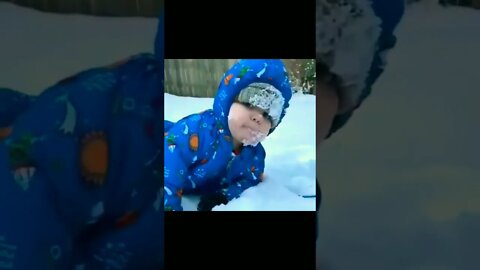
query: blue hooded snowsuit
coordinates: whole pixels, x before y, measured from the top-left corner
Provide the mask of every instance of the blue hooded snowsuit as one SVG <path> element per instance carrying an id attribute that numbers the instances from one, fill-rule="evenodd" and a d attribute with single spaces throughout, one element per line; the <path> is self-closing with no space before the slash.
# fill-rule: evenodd
<path id="1" fill-rule="evenodd" d="M 187 116 L 176 123 L 165 121 L 164 174 L 165 183 L 164 194 L 164 204 L 165 210 L 182 211 L 181 195 L 194 192 L 203 194 L 220 193 L 226 196 L 229 201 L 240 196 L 243 191 L 258 184 L 262 179 L 266 153 L 260 142 L 256 147 L 250 146 L 244 147 L 240 153 L 233 153 L 232 136 L 228 126 L 228 115 L 230 108 L 239 92 L 252 83 L 259 82 L 268 83 L 279 89 L 285 100 L 280 119 L 283 119 L 292 95 L 292 90 L 286 69 L 280 60 L 251 59 L 238 61 L 226 72 L 221 80 L 218 91 L 214 99 L 213 108 L 200 113 Z M 273 132 L 274 128 L 269 131 Z"/>
<path id="2" fill-rule="evenodd" d="M 0 139 L 0 212 L 3 216 L 0 220 L 0 269 L 30 270 L 35 269 L 163 269 L 163 235 L 164 231 L 162 198 L 163 182 L 161 178 L 161 141 L 163 137 L 163 79 L 164 75 L 163 26 L 163 15 L 160 16 L 155 44 L 155 54 L 142 53 L 110 66 L 92 68 L 65 79 L 50 87 L 36 97 L 27 96 L 15 91 L 6 89 L 0 90 L 0 128 L 11 130 Z"/>

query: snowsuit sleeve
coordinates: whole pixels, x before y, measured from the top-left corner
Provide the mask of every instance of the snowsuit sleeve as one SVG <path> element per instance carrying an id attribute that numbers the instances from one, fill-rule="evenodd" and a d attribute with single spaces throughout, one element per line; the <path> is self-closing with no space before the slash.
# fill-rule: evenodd
<path id="1" fill-rule="evenodd" d="M 197 125 L 194 121 L 198 115 L 190 116 L 190 119 L 186 119 L 175 124 L 165 133 L 164 148 L 164 211 L 182 211 L 181 200 L 183 191 L 188 175 L 188 168 L 197 161 L 198 156 L 195 154 L 199 146 L 199 138 L 197 133 L 188 134 L 188 127 L 192 128 Z"/>
<path id="2" fill-rule="evenodd" d="M 25 166 L 35 166 L 38 160 L 39 164 L 44 156 L 43 151 L 48 151 L 46 144 L 41 142 L 65 137 L 83 139 L 90 133 L 95 136 L 103 132 L 107 134 L 115 134 L 115 129 L 112 125 L 113 118 L 121 118 L 129 114 L 133 117 L 137 117 L 153 121 L 159 110 L 157 105 L 152 103 L 152 100 L 160 100 L 160 66 L 153 56 L 146 54 L 139 54 L 109 66 L 89 69 L 62 80 L 39 95 L 25 113 L 18 115 L 13 126 L 13 132 L 7 140 L 7 144 L 14 148 L 10 161 L 13 170 Z M 16 151 L 16 146 L 23 147 Z M 145 121 L 137 121 L 141 124 Z"/>
<path id="3" fill-rule="evenodd" d="M 11 126 L 19 115 L 28 109 L 34 101 L 35 97 L 18 91 L 6 88 L 0 88 L 0 128 L 3 128 Z"/>
<path id="4" fill-rule="evenodd" d="M 46 90 L 19 113 L 13 110 L 8 112 L 12 117 L 12 132 L 0 145 L 0 211 L 9 217 L 0 221 L 0 233 L 11 247 L 11 264 L 20 269 L 68 268 L 67 255 L 56 264 L 47 266 L 47 254 L 50 248 L 46 243 L 51 243 L 56 258 L 60 251 L 66 251 L 71 247 L 70 236 L 97 222 L 105 215 L 117 216 L 132 208 L 140 213 L 149 206 L 153 213 L 148 217 L 159 221 L 161 205 L 150 207 L 161 187 L 160 177 L 152 168 L 159 168 L 159 159 L 154 159 L 157 145 L 160 152 L 161 133 L 154 137 L 154 121 L 160 118 L 163 111 L 163 87 L 161 81 L 163 66 L 151 55 L 138 55 L 133 58 L 109 67 L 92 68 L 65 79 Z M 126 195 L 132 193 L 131 187 L 137 188 L 139 195 L 133 197 Z M 114 230 L 116 225 L 107 225 L 108 229 Z M 149 160 L 157 161 L 151 167 Z"/>
<path id="5" fill-rule="evenodd" d="M 263 176 L 265 165 L 265 160 L 266 154 L 264 148 L 259 144 L 255 149 L 248 161 L 244 162 L 244 169 L 242 169 L 243 174 L 238 180 L 234 181 L 226 188 L 221 191 L 226 197 L 230 201 L 234 199 L 239 197 L 244 191 L 251 187 L 258 185 L 263 180 Z"/>

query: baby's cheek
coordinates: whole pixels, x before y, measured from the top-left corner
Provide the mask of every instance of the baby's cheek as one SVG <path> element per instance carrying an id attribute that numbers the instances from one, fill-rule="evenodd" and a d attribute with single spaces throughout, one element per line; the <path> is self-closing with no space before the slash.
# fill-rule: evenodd
<path id="1" fill-rule="evenodd" d="M 267 123 L 263 125 L 262 126 L 260 131 L 265 134 L 269 134 L 268 133 L 271 127 L 271 125 Z"/>
<path id="2" fill-rule="evenodd" d="M 244 138 L 246 133 L 237 123 L 236 126 L 235 124 L 232 131 L 231 129 L 232 134 L 235 139 L 240 140 Z"/>

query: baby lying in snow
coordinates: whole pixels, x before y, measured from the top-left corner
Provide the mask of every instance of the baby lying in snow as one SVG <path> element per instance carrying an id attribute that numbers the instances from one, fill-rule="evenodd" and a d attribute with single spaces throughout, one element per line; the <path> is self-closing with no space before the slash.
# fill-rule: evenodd
<path id="1" fill-rule="evenodd" d="M 183 194 L 199 194 L 203 195 L 198 206 L 198 211 L 209 211 L 217 205 L 224 204 L 239 196 L 245 190 L 260 183 L 263 179 L 264 165 L 266 153 L 260 142 L 273 132 L 285 115 L 292 95 L 292 90 L 286 69 L 281 60 L 250 59 L 239 61 L 228 70 L 222 79 L 214 101 L 213 108 L 197 114 L 190 115 L 175 123 L 168 121 L 164 123 L 165 136 L 164 145 L 164 176 L 165 180 L 164 193 L 164 211 L 182 211 L 181 199 Z"/>

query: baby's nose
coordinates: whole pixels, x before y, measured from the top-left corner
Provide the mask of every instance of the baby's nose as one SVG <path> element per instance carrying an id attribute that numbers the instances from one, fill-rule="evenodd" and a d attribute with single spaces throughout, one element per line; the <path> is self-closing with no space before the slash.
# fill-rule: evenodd
<path id="1" fill-rule="evenodd" d="M 263 115 L 262 115 L 258 113 L 254 113 L 252 117 L 252 120 L 257 123 L 260 124 L 261 122 L 262 120 L 263 122 Z"/>

